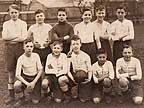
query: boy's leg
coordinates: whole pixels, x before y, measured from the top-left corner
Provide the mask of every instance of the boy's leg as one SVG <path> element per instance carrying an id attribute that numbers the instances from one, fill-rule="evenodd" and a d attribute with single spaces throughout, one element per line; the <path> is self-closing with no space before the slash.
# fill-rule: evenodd
<path id="1" fill-rule="evenodd" d="M 110 103 L 111 102 L 111 98 L 112 88 L 112 80 L 109 78 L 105 78 L 103 81 L 103 93 L 106 100 L 106 103 Z"/>
<path id="2" fill-rule="evenodd" d="M 131 89 L 132 89 L 131 94 L 132 94 L 132 98 L 135 104 L 141 104 L 143 100 L 143 89 L 141 83 L 141 81 L 130 81 Z"/>
<path id="3" fill-rule="evenodd" d="M 79 97 L 81 102 L 84 102 L 90 99 L 90 92 L 89 91 L 91 90 L 92 86 L 90 82 L 85 84 L 81 83 L 86 81 L 84 80 L 88 78 L 88 77 L 87 73 L 82 70 L 80 70 L 78 71 L 74 74 L 74 78 L 77 83 L 78 83 L 78 91 Z"/>
<path id="4" fill-rule="evenodd" d="M 93 81 L 92 94 L 92 98 L 94 103 L 96 104 L 100 103 L 100 102 L 102 98 L 102 94 L 103 96 L 102 91 L 102 84 L 101 83 L 95 84 Z"/>
<path id="5" fill-rule="evenodd" d="M 42 82 L 41 78 L 39 78 L 33 90 L 32 95 L 32 102 L 35 104 L 39 103 L 41 96 L 41 83 L 42 85 L 41 81 Z"/>
<path id="6" fill-rule="evenodd" d="M 118 81 L 118 90 L 119 102 L 122 103 L 123 103 L 124 97 L 125 99 L 124 94 L 127 93 L 128 93 L 129 89 L 129 80 L 126 78 L 120 78 Z"/>
<path id="7" fill-rule="evenodd" d="M 8 85 L 9 95 L 7 99 L 5 101 L 6 104 L 8 104 L 14 101 L 15 99 L 14 87 L 15 73 L 15 67 L 16 63 L 15 58 L 15 50 L 14 52 L 15 46 L 10 45 L 12 44 L 7 44 L 7 45 L 6 49 L 7 47 L 6 51 L 7 49 L 6 55 L 7 53 L 6 57 L 7 55 L 6 59 L 7 63 L 8 79 Z"/>
<path id="8" fill-rule="evenodd" d="M 60 76 L 58 79 L 58 81 L 61 91 L 63 92 L 65 101 L 63 102 L 67 102 L 66 103 L 70 101 L 71 97 L 71 92 L 69 90 L 69 85 L 68 87 L 69 80 L 67 76 L 63 75 L 64 76 Z"/>

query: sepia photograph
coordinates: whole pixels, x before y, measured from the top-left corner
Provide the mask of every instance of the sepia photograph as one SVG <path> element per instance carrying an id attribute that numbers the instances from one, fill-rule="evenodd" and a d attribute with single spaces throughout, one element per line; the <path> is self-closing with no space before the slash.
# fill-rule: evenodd
<path id="1" fill-rule="evenodd" d="M 0 108 L 144 108 L 144 77 L 144 31 L 144 0 L 0 0 L 0 98 Z"/>

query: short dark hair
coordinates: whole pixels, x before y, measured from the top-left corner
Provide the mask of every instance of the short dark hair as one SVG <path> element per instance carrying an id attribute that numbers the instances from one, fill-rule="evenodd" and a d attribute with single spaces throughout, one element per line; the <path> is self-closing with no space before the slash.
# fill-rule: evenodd
<path id="1" fill-rule="evenodd" d="M 119 5 L 116 9 L 116 10 L 120 9 L 124 9 L 126 13 L 127 11 L 127 10 L 126 6 L 121 4 L 122 5 Z"/>
<path id="2" fill-rule="evenodd" d="M 98 48 L 97 56 L 101 54 L 106 54 L 107 56 L 107 53 L 105 49 L 104 48 L 100 48 L 99 50 Z"/>
<path id="3" fill-rule="evenodd" d="M 43 13 L 45 12 L 41 9 L 37 9 L 35 12 L 35 15 L 42 13 Z"/>
<path id="4" fill-rule="evenodd" d="M 123 50 L 126 49 L 130 48 L 133 49 L 131 45 L 127 45 L 127 44 L 123 46 Z"/>
<path id="5" fill-rule="evenodd" d="M 53 45 L 51 46 L 60 45 L 61 48 L 63 48 L 63 44 L 62 41 L 55 41 L 51 44 Z"/>
<path id="6" fill-rule="evenodd" d="M 82 14 L 84 14 L 84 12 L 89 11 L 92 13 L 92 10 L 89 8 L 83 8 L 82 10 Z"/>
<path id="7" fill-rule="evenodd" d="M 8 9 L 9 12 L 11 8 L 14 9 L 18 10 L 19 11 L 20 11 L 20 7 L 19 6 L 15 4 L 11 4 Z"/>
<path id="8" fill-rule="evenodd" d="M 71 39 L 71 41 L 74 40 L 75 41 L 80 40 L 81 43 L 81 40 L 79 36 L 77 35 L 73 35 Z"/>
<path id="9" fill-rule="evenodd" d="M 57 15 L 59 11 L 60 12 L 61 11 L 66 13 L 67 15 L 67 12 L 65 8 L 59 8 L 57 11 Z"/>
<path id="10" fill-rule="evenodd" d="M 32 39 L 28 38 L 24 40 L 24 45 L 30 42 L 34 43 L 34 41 Z"/>
<path id="11" fill-rule="evenodd" d="M 95 11 L 96 9 L 96 13 L 97 11 L 101 11 L 106 9 L 104 5 L 98 5 L 100 6 L 96 7 Z"/>

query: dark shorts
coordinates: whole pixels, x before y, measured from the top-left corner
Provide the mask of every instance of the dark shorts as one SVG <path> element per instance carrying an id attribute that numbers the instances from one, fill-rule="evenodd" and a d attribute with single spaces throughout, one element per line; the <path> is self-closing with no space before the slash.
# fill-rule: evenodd
<path id="1" fill-rule="evenodd" d="M 97 55 L 97 50 L 98 50 L 94 42 L 90 43 L 82 43 L 81 50 L 85 52 L 90 56 L 91 60 L 91 62 L 92 64 L 96 62 L 97 60 L 96 53 Z"/>
<path id="2" fill-rule="evenodd" d="M 24 52 L 23 47 L 23 43 L 21 42 L 13 44 L 6 43 L 6 55 L 7 69 L 9 72 L 14 72 L 15 73 L 16 66 L 17 62 L 17 60 L 21 54 L 22 55 Z"/>

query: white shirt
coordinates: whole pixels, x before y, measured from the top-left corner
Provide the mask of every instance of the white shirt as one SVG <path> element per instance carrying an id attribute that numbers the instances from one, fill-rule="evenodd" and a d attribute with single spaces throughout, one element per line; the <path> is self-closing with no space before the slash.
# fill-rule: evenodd
<path id="1" fill-rule="evenodd" d="M 123 41 L 127 40 L 131 40 L 134 39 L 134 30 L 132 21 L 125 19 L 121 22 L 118 20 L 114 21 L 111 25 L 111 31 L 110 29 L 111 35 L 113 33 L 116 35 L 112 35 L 112 39 L 115 41 L 120 39 L 118 38 L 120 38 L 125 35 L 127 35 L 127 36 L 123 38 Z"/>
<path id="2" fill-rule="evenodd" d="M 37 75 L 37 74 L 39 71 L 40 70 L 43 68 L 41 63 L 39 55 L 36 53 L 31 53 L 33 54 L 29 57 L 28 57 L 24 54 L 19 57 L 17 62 L 16 71 L 16 76 L 21 75 L 21 71 L 23 71 L 24 74 L 29 76 L 33 76 Z"/>
<path id="3" fill-rule="evenodd" d="M 110 39 L 110 29 L 109 31 L 110 27 L 110 23 L 105 21 L 101 22 L 103 23 L 98 23 L 97 19 L 96 21 L 92 22 L 94 24 L 95 34 L 96 37 L 103 37 L 101 38 L 105 37 L 109 37 L 107 38 Z"/>
<path id="4" fill-rule="evenodd" d="M 81 39 L 82 43 L 90 43 L 94 42 L 94 28 L 92 23 L 91 22 L 87 24 L 86 24 L 83 22 L 80 23 L 75 25 L 74 30 L 74 34 L 79 36 Z"/>
<path id="5" fill-rule="evenodd" d="M 9 20 L 5 22 L 4 22 L 3 26 L 2 37 L 4 40 L 9 40 L 9 38 L 14 38 L 18 37 L 22 39 L 23 40 L 25 40 L 27 37 L 27 26 L 26 22 L 22 21 L 23 20 L 18 19 L 15 21 L 14 22 L 11 18 L 11 20 Z M 10 40 L 13 41 L 15 40 Z"/>
<path id="6" fill-rule="evenodd" d="M 125 61 L 124 58 L 121 58 L 117 60 L 116 67 L 116 75 L 118 79 L 121 77 L 126 77 L 135 76 L 137 80 L 138 78 L 140 80 L 142 77 L 142 73 L 141 66 L 140 62 L 137 58 L 131 57 L 131 60 L 128 62 Z"/>
<path id="7" fill-rule="evenodd" d="M 72 53 L 70 60 L 71 64 L 72 62 L 73 67 L 73 71 L 76 72 L 76 70 L 82 70 L 86 72 L 92 71 L 91 70 L 91 63 L 90 56 L 86 53 L 82 51 L 81 50 L 79 54 Z"/>
<path id="8" fill-rule="evenodd" d="M 67 58 L 66 54 L 62 53 L 61 53 L 59 57 L 57 59 L 53 54 L 49 54 L 47 58 L 45 69 L 45 73 L 48 74 L 55 74 L 57 77 L 63 74 L 67 74 L 68 70 L 68 67 Z"/>
<path id="9" fill-rule="evenodd" d="M 52 28 L 53 27 L 49 24 L 43 23 L 42 25 L 36 24 L 33 25 L 29 28 L 28 33 L 29 34 L 31 34 L 33 36 L 34 40 L 34 42 L 38 42 L 41 46 L 41 48 L 45 47 L 43 46 L 48 40 L 49 42 L 49 32 Z"/>
<path id="10" fill-rule="evenodd" d="M 104 75 L 108 74 L 110 79 L 114 79 L 114 71 L 112 63 L 109 61 L 107 61 L 104 63 L 105 64 L 101 66 L 97 63 L 99 62 L 94 63 L 92 67 L 93 73 L 93 74 L 96 78 L 100 78 Z"/>

